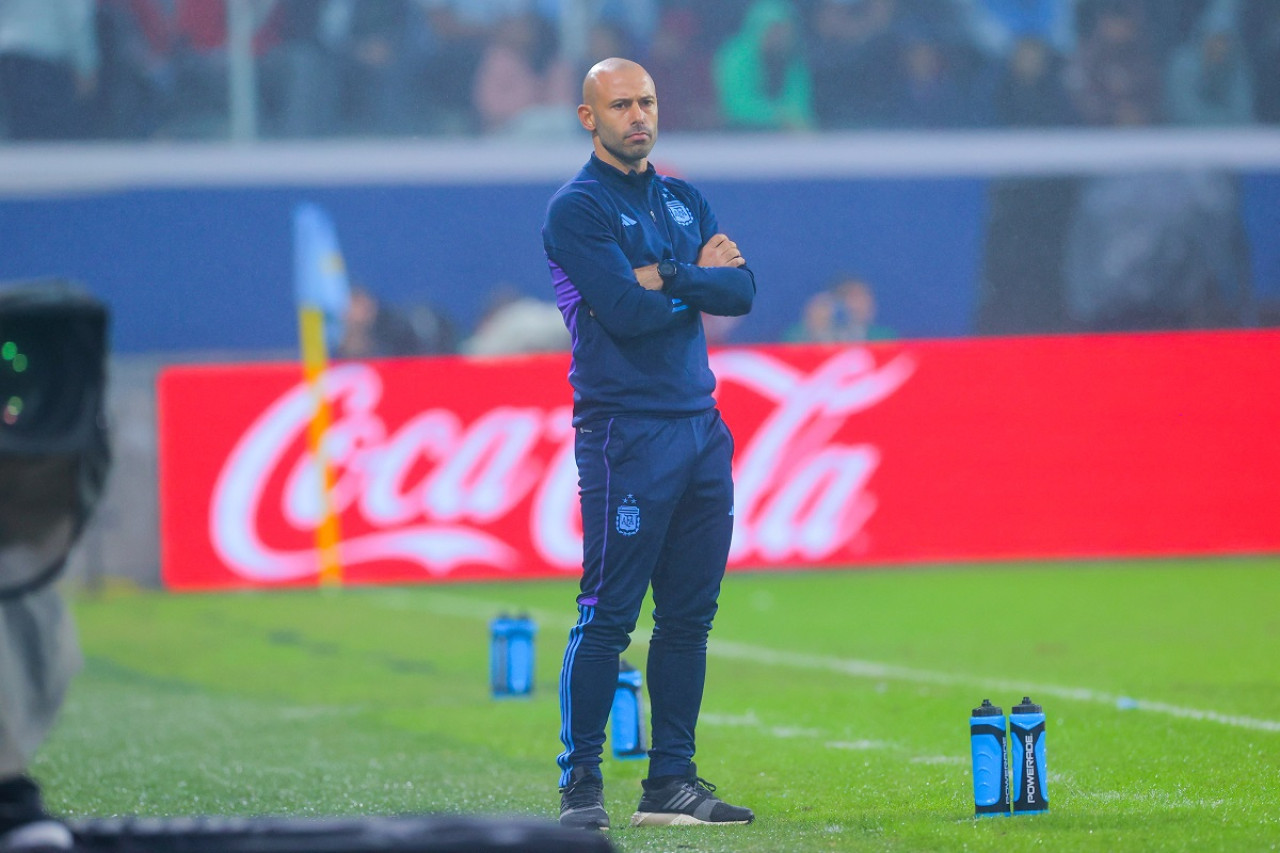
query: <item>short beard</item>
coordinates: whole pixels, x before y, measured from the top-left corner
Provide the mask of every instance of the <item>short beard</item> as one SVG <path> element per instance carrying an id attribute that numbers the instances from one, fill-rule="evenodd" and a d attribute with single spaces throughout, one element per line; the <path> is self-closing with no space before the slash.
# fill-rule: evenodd
<path id="1" fill-rule="evenodd" d="M 617 145 L 612 145 L 602 142 L 602 147 L 620 162 L 629 165 L 634 169 L 640 162 L 648 157 L 653 147 L 652 136 L 650 141 L 643 145 L 632 147 L 632 151 L 639 151 L 638 155 L 632 156 L 631 152 L 621 146 L 621 142 Z"/>

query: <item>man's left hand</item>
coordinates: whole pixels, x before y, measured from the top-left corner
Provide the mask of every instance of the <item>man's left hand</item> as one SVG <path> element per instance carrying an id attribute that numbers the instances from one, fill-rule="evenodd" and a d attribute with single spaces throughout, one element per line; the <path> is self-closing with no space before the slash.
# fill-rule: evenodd
<path id="1" fill-rule="evenodd" d="M 724 234 L 720 233 L 710 238 L 700 251 L 697 262 L 700 267 L 739 267 L 744 265 L 745 261 L 739 251 L 737 244 Z"/>

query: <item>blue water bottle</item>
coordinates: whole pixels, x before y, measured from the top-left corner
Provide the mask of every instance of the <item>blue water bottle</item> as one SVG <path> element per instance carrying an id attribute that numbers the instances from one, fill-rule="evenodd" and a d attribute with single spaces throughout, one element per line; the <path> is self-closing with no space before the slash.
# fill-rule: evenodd
<path id="1" fill-rule="evenodd" d="M 1006 753 L 1006 726 L 1002 708 L 991 704 L 990 699 L 984 699 L 981 706 L 972 710 L 970 721 L 970 728 L 975 810 L 976 816 L 1009 815 L 1008 763 Z"/>
<path id="2" fill-rule="evenodd" d="M 535 662 L 534 643 L 538 625 L 528 615 L 522 613 L 514 619 L 509 639 L 508 656 L 510 671 L 509 683 L 513 695 L 526 696 L 532 693 L 534 686 L 534 666 Z"/>
<path id="3" fill-rule="evenodd" d="M 1047 770 L 1045 744 L 1045 725 L 1046 719 L 1041 706 L 1024 697 L 1021 703 L 1012 708 L 1009 719 L 1012 765 L 1013 809 L 1015 814 L 1045 812 L 1049 807 L 1049 797 L 1047 789 Z"/>
<path id="4" fill-rule="evenodd" d="M 490 622 L 491 635 L 490 660 L 490 678 L 491 690 L 494 697 L 510 696 L 509 659 L 508 652 L 512 621 L 508 614 L 502 613 Z"/>
<path id="5" fill-rule="evenodd" d="M 493 695 L 498 698 L 528 696 L 532 692 L 534 680 L 534 640 L 538 626 L 525 614 L 513 618 L 504 613 L 491 621 L 491 687 Z"/>
<path id="6" fill-rule="evenodd" d="M 640 759 L 647 754 L 645 723 L 641 701 L 641 673 L 622 659 L 611 711 L 611 743 L 614 756 L 619 759 Z"/>

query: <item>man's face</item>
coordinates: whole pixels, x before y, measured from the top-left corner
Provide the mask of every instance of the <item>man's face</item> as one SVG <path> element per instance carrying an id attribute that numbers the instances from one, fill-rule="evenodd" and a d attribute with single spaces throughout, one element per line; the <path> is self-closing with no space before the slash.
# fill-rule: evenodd
<path id="1" fill-rule="evenodd" d="M 579 117 L 584 127 L 595 134 L 597 146 L 604 151 L 599 155 L 621 169 L 638 169 L 648 156 L 656 141 L 658 108 L 653 80 L 639 66 L 600 73 L 595 82 L 595 89 L 587 103 L 579 107 Z"/>

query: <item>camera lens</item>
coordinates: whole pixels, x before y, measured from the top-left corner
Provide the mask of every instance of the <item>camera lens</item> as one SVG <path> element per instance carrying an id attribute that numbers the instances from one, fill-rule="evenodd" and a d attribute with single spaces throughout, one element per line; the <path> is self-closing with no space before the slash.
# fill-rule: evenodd
<path id="1" fill-rule="evenodd" d="M 0 425 L 11 436 L 53 438 L 74 430 L 80 420 L 84 378 L 82 369 L 76 369 L 75 350 L 81 343 L 65 321 L 42 313 L 0 317 Z"/>
<path id="2" fill-rule="evenodd" d="M 101 305 L 79 298 L 68 297 L 52 285 L 7 293 L 0 289 L 0 452 L 21 454 L 54 453 L 82 449 L 101 426 L 99 422 L 103 400 L 106 313 Z"/>

